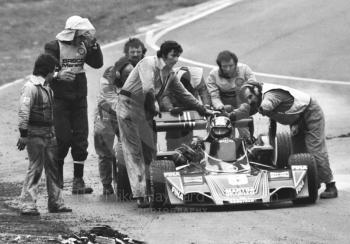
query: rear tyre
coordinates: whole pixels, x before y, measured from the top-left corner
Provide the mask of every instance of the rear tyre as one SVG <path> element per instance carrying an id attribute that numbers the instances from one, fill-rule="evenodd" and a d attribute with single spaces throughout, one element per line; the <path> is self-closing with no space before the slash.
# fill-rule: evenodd
<path id="1" fill-rule="evenodd" d="M 288 160 L 291 154 L 292 150 L 292 142 L 290 132 L 284 131 L 285 132 L 281 132 L 277 133 L 276 137 L 275 146 L 275 164 L 276 168 L 280 169 L 287 168 L 288 166 Z"/>
<path id="2" fill-rule="evenodd" d="M 164 175 L 165 172 L 174 172 L 175 170 L 175 165 L 173 161 L 169 160 L 156 160 L 151 163 L 150 168 L 150 182 L 153 194 L 152 201 L 152 207 L 156 209 L 170 208 L 170 204 L 168 196 L 166 187 L 166 183 Z"/>
<path id="3" fill-rule="evenodd" d="M 116 165 L 115 170 L 115 175 L 116 191 L 117 195 L 120 199 L 127 200 L 131 200 L 132 198 L 132 193 L 128 176 L 127 172 L 123 153 L 122 148 L 120 143 L 119 142 L 117 149 Z"/>
<path id="4" fill-rule="evenodd" d="M 293 200 L 294 205 L 295 204 L 311 204 L 315 203 L 318 197 L 318 176 L 316 164 L 314 157 L 311 154 L 307 153 L 302 153 L 298 154 L 294 154 L 290 156 L 288 162 L 289 166 L 296 165 L 307 165 L 308 169 L 307 170 L 307 177 L 306 177 L 309 196 L 304 198 L 301 198 Z"/>

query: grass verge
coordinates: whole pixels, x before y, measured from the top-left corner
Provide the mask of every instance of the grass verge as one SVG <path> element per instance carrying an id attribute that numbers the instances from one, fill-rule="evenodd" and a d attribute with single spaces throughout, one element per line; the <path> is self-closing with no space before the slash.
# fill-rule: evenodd
<path id="1" fill-rule="evenodd" d="M 100 43 L 106 43 L 135 33 L 138 27 L 144 26 L 155 21 L 155 16 L 172 10 L 177 8 L 190 6 L 207 1 L 205 0 L 96 0 L 62 0 L 58 1 L 52 0 L 0 0 L 0 22 L 3 29 L 0 39 L 0 66 L 2 71 L 2 75 L 0 79 L 0 85 L 4 84 L 23 77 L 31 73 L 34 60 L 39 53 L 43 51 L 43 47 L 46 42 L 54 39 L 56 35 L 64 28 L 65 22 L 68 17 L 74 15 L 78 15 L 89 18 L 97 31 L 97 37 Z"/>

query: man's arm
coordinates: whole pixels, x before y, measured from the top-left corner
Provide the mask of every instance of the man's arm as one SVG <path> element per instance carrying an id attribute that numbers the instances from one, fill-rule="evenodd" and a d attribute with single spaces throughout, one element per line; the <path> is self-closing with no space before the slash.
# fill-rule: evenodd
<path id="1" fill-rule="evenodd" d="M 265 116 L 265 115 L 268 116 L 282 103 L 283 99 L 283 94 L 282 94 L 277 91 L 270 91 L 266 93 L 265 93 L 262 100 L 260 107 L 258 109 L 259 113 L 260 113 Z"/>
<path id="2" fill-rule="evenodd" d="M 100 80 L 100 94 L 98 102 L 98 105 L 105 111 L 111 113 L 115 113 L 113 109 L 112 108 L 115 103 L 117 99 L 116 87 L 114 82 L 115 78 L 115 73 L 114 66 L 109 66 L 105 71 L 102 78 Z"/>
<path id="3" fill-rule="evenodd" d="M 178 79 L 175 75 L 171 78 L 173 79 L 169 81 L 170 83 L 168 88 L 169 90 L 167 91 L 176 94 L 174 95 L 180 99 L 182 99 L 183 103 L 187 104 L 189 108 L 192 108 L 198 110 L 203 110 L 203 107 L 197 99 L 188 91 L 186 89 Z"/>
<path id="4" fill-rule="evenodd" d="M 209 77 L 208 75 L 207 85 L 208 91 L 210 95 L 212 104 L 215 109 L 220 109 L 224 107 L 224 105 L 221 100 L 219 87 L 218 87 L 214 73 L 210 72 Z"/>
<path id="5" fill-rule="evenodd" d="M 28 125 L 30 116 L 30 112 L 33 105 L 34 96 L 33 89 L 33 88 L 37 89 L 30 84 L 30 83 L 26 83 L 23 88 L 20 99 L 19 112 L 18 111 L 19 121 L 19 126 L 20 136 L 23 137 L 27 137 L 28 131 Z"/>
<path id="6" fill-rule="evenodd" d="M 143 92 L 143 94 L 147 94 L 149 92 L 155 94 L 155 89 L 154 85 L 155 81 L 155 74 L 156 70 L 155 63 L 149 58 L 145 58 L 139 62 L 134 69 L 132 73 L 134 73 L 135 69 L 137 70 L 139 78 L 140 78 L 142 86 Z"/>
<path id="7" fill-rule="evenodd" d="M 208 89 L 205 82 L 204 77 L 202 77 L 201 81 L 197 88 L 196 88 L 198 91 L 200 97 L 203 104 L 204 105 L 211 105 L 211 99 L 209 94 Z"/>
<path id="8" fill-rule="evenodd" d="M 96 41 L 95 44 L 91 47 L 87 47 L 87 53 L 85 62 L 90 66 L 93 68 L 97 69 L 102 67 L 103 65 L 103 57 L 102 52 L 100 46 Z"/>
<path id="9" fill-rule="evenodd" d="M 56 58 L 58 61 L 59 59 L 59 54 L 60 56 L 59 49 L 58 41 L 54 40 L 56 41 L 51 41 L 45 44 L 44 48 L 44 52 L 50 54 Z"/>

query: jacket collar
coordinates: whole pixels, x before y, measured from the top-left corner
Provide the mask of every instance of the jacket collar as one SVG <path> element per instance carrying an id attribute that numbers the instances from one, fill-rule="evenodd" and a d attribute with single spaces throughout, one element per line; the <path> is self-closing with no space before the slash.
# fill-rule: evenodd
<path id="1" fill-rule="evenodd" d="M 35 85 L 39 85 L 44 86 L 45 80 L 44 78 L 40 76 L 30 75 L 29 80 Z"/>

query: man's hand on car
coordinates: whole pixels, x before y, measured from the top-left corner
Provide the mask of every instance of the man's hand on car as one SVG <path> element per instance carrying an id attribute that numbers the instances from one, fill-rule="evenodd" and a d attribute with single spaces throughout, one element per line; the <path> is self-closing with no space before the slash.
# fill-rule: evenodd
<path id="1" fill-rule="evenodd" d="M 234 109 L 232 105 L 226 104 L 225 106 L 224 104 L 223 110 L 228 113 L 232 112 Z"/>
<path id="2" fill-rule="evenodd" d="M 169 110 L 169 111 L 171 115 L 176 116 L 181 115 L 183 114 L 183 110 L 185 110 L 181 107 L 174 107 Z"/>

